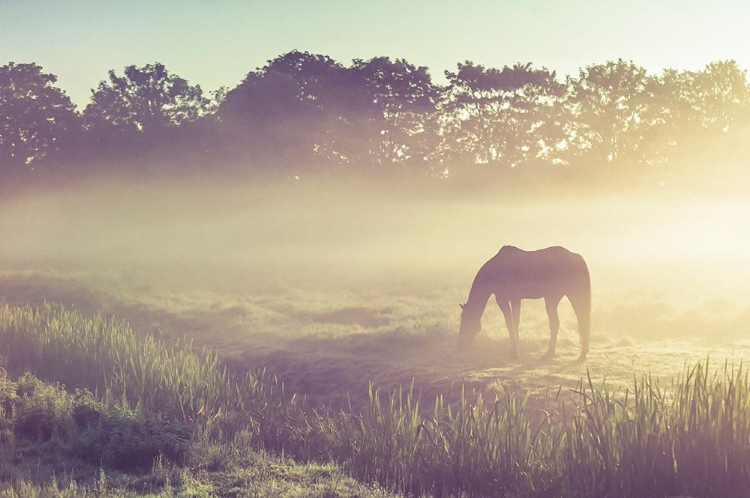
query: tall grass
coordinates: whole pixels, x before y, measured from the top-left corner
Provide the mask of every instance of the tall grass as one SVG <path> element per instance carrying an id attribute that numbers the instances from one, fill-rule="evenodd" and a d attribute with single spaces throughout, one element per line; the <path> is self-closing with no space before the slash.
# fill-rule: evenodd
<path id="1" fill-rule="evenodd" d="M 423 413 L 411 393 L 394 392 L 387 403 L 382 403 L 377 392 L 370 391 L 369 411 L 339 426 L 340 438 L 349 443 L 342 451 L 349 471 L 363 479 L 375 480 L 389 487 L 415 493 L 427 492 L 437 495 L 465 494 L 483 496 L 657 497 L 684 495 L 707 497 L 746 497 L 750 488 L 750 388 L 744 368 L 727 365 L 710 375 L 707 363 L 694 366 L 663 389 L 649 374 L 634 380 L 633 388 L 613 394 L 604 382 L 596 386 L 590 377 L 576 388 L 574 403 L 560 403 L 554 413 L 529 409 L 528 395 L 505 389 L 489 404 L 482 395 L 470 397 L 463 391 L 457 406 L 447 406 L 438 398 L 430 415 Z"/>
<path id="2" fill-rule="evenodd" d="M 75 387 L 86 387 L 136 407 L 165 414 L 195 426 L 214 427 L 221 422 L 254 435 L 256 445 L 301 459 L 339 462 L 352 476 L 412 494 L 537 497 L 660 497 L 684 494 L 705 497 L 742 497 L 750 490 L 750 387 L 746 370 L 740 365 L 710 370 L 708 361 L 690 368 L 664 386 L 647 374 L 634 379 L 632 389 L 612 392 L 605 382 L 596 385 L 589 376 L 568 396 L 550 395 L 545 401 L 546 410 L 533 409 L 528 394 L 512 389 L 501 390 L 492 400 L 480 394 L 462 392 L 458 402 L 451 405 L 439 397 L 431 407 L 424 408 L 411 388 L 384 394 L 370 386 L 368 405 L 360 412 L 349 410 L 337 412 L 280 397 L 280 385 L 253 373 L 238 377 L 221 368 L 217 355 L 205 350 L 195 351 L 187 343 L 170 349 L 152 338 L 137 336 L 127 325 L 100 318 L 88 319 L 57 306 L 47 305 L 38 309 L 0 307 L 0 344 L 10 372 L 31 369 L 37 375 Z"/>
<path id="3" fill-rule="evenodd" d="M 458 492 L 501 495 L 512 490 L 535 488 L 535 478 L 540 477 L 536 465 L 540 431 L 532 428 L 531 420 L 525 416 L 526 397 L 519 397 L 511 391 L 502 392 L 488 406 L 480 393 L 471 404 L 467 394 L 462 391 L 457 407 L 446 405 L 441 397 L 437 399 L 429 417 L 424 416 L 411 390 L 405 393 L 401 390 L 392 393 L 387 403 L 381 403 L 380 394 L 370 388 L 369 410 L 363 415 L 349 417 L 348 423 L 342 424 L 342 438 L 348 442 L 345 461 L 350 472 L 366 480 L 375 480 L 388 487 L 414 493 L 448 494 Z"/>
<path id="4" fill-rule="evenodd" d="M 11 373 L 19 374 L 31 369 L 39 378 L 57 382 L 73 387 L 85 388 L 131 407 L 144 407 L 186 423 L 207 423 L 236 414 L 261 409 L 274 398 L 273 390 L 278 387 L 272 382 L 266 382 L 263 373 L 249 372 L 240 377 L 230 376 L 216 355 L 205 348 L 197 352 L 188 341 L 170 348 L 150 336 L 137 335 L 126 323 L 100 317 L 86 318 L 77 312 L 50 303 L 38 308 L 0 306 L 0 354 L 6 358 L 7 368 Z"/>
<path id="5" fill-rule="evenodd" d="M 708 361 L 690 368 L 664 388 L 648 374 L 634 380 L 633 389 L 616 398 L 604 385 L 595 386 L 589 378 L 587 383 L 581 382 L 578 391 L 580 403 L 577 412 L 562 421 L 562 438 L 557 450 L 550 456 L 558 468 L 556 473 L 565 478 L 562 487 L 569 490 L 580 489 L 579 496 L 670 496 L 683 494 L 704 497 L 747 496 L 750 483 L 750 393 L 747 373 L 741 364 L 736 367 L 726 364 L 711 375 Z"/>

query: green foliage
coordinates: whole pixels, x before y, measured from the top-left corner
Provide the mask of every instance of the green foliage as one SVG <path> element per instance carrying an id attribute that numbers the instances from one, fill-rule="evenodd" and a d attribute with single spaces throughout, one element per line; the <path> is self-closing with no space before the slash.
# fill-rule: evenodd
<path id="1" fill-rule="evenodd" d="M 205 349 L 196 353 L 188 342 L 169 348 L 150 336 L 139 337 L 127 325 L 99 317 L 88 320 L 76 312 L 49 304 L 37 309 L 0 307 L 0 342 L 3 351 L 8 351 L 7 364 L 9 372 L 19 374 L 31 368 L 39 378 L 59 382 L 69 387 L 78 387 L 105 394 L 108 400 L 117 400 L 127 407 L 143 407 L 182 423 L 226 421 L 226 417 L 257 408 L 262 403 L 255 403 L 255 398 L 267 397 L 272 386 L 251 372 L 240 378 L 232 377 L 221 367 L 217 356 Z"/>
<path id="2" fill-rule="evenodd" d="M 188 448 L 188 433 L 183 426 L 143 412 L 139 413 L 117 406 L 108 406 L 94 399 L 90 392 L 83 390 L 70 394 L 60 385 L 46 384 L 27 372 L 16 383 L 3 376 L 4 389 L 0 397 L 0 401 L 5 407 L 2 419 L 4 444 L 1 459 L 7 466 L 13 462 L 34 459 L 49 463 L 59 459 L 63 461 L 69 459 L 93 466 L 103 465 L 124 470 L 149 468 L 153 460 L 162 455 L 176 462 L 182 461 Z M 13 471 L 6 467 L 5 472 L 13 475 Z"/>
<path id="3" fill-rule="evenodd" d="M 43 69 L 34 63 L 26 64 L 10 63 L 0 67 L 0 172 L 18 170 L 30 168 L 34 162 L 61 151 L 66 141 L 72 138 L 80 125 L 78 116 L 75 111 L 75 107 L 66 94 L 54 85 L 58 79 L 55 75 L 43 73 Z"/>
<path id="4" fill-rule="evenodd" d="M 750 482 L 750 416 L 750 405 L 747 374 L 741 366 L 736 369 L 727 365 L 712 375 L 708 373 L 708 362 L 687 370 L 686 374 L 673 381 L 669 389 L 663 389 L 648 374 L 634 382 L 634 389 L 621 398 L 615 398 L 605 385 L 594 386 L 590 378 L 588 384 L 581 383 L 578 392 L 582 401 L 576 414 L 566 419 L 560 447 L 554 456 L 559 475 L 565 477 L 564 487 L 589 491 L 578 496 L 667 496 L 683 494 L 701 496 L 741 496 Z"/>
<path id="5" fill-rule="evenodd" d="M 338 437 L 347 443 L 340 451 L 344 458 L 345 466 L 352 474 L 364 480 L 380 482 L 384 487 L 404 490 L 410 493 L 453 494 L 460 492 L 487 495 L 534 488 L 538 462 L 536 454 L 539 432 L 532 430 L 531 422 L 525 415 L 526 398 L 508 391 L 497 396 L 493 404 L 487 405 L 482 395 L 469 396 L 463 391 L 457 406 L 446 406 L 441 397 L 436 401 L 430 418 L 425 416 L 411 390 L 405 393 L 401 390 L 392 393 L 387 403 L 382 403 L 379 393 L 371 388 L 368 410 L 360 416 L 346 416 L 340 425 Z"/>
<path id="6" fill-rule="evenodd" d="M 531 64 L 518 64 L 500 69 L 484 67 L 468 62 L 459 65 L 455 73 L 445 72 L 450 84 L 443 108 L 445 119 L 446 149 L 451 159 L 474 165 L 478 164 L 496 166 L 506 169 L 522 164 L 535 164 L 559 159 L 557 146 L 566 139 L 563 130 L 565 117 L 562 107 L 564 86 L 556 81 L 556 75 L 545 68 L 535 70 Z"/>
<path id="7" fill-rule="evenodd" d="M 554 71 L 534 68 L 531 63 L 495 68 L 464 62 L 445 74 L 449 85 L 435 85 L 427 67 L 416 66 L 403 59 L 376 57 L 366 61 L 354 59 L 348 67 L 325 55 L 294 50 L 270 60 L 266 66 L 250 72 L 236 88 L 219 91 L 213 100 L 205 97 L 199 85 L 191 85 L 159 63 L 125 67 L 120 75 L 112 69 L 92 92 L 91 101 L 80 117 L 64 92 L 54 86 L 57 76 L 43 73 L 38 65 L 9 63 L 0 68 L 0 167 L 8 171 L 37 169 L 30 165 L 43 158 L 49 164 L 78 161 L 84 171 L 104 159 L 122 163 L 166 164 L 179 157 L 179 166 L 223 163 L 227 169 L 250 167 L 256 174 L 273 172 L 286 176 L 320 174 L 320 170 L 365 172 L 399 178 L 404 171 L 430 177 L 498 178 L 505 181 L 519 176 L 511 171 L 521 167 L 528 180 L 543 170 L 548 180 L 563 172 L 582 180 L 627 171 L 630 178 L 652 180 L 649 166 L 685 163 L 695 153 L 726 139 L 743 141 L 750 121 L 750 90 L 745 73 L 734 60 L 712 62 L 700 71 L 667 70 L 655 76 L 631 61 L 618 60 L 588 66 L 561 82 Z"/>
<path id="8" fill-rule="evenodd" d="M 186 80 L 170 73 L 162 63 L 146 64 L 140 68 L 133 65 L 126 67 L 121 77 L 111 69 L 108 74 L 108 81 L 102 81 L 96 90 L 92 92 L 92 101 L 83 112 L 86 126 L 90 128 L 110 127 L 116 130 L 125 130 L 155 133 L 165 128 L 196 120 L 204 114 L 209 102 L 203 95 L 200 86 L 190 85 Z"/>
<path id="9" fill-rule="evenodd" d="M 220 443 L 203 440 L 189 441 L 173 427 L 152 416 L 116 407 L 107 408 L 86 392 L 68 393 L 58 385 L 47 385 L 30 375 L 24 375 L 17 383 L 4 378 L 16 396 L 12 411 L 19 416 L 3 419 L 11 425 L 24 423 L 17 436 L 5 440 L 0 448 L 0 497 L 102 497 L 139 496 L 160 497 L 183 496 L 187 497 L 236 496 L 385 497 L 391 495 L 378 488 L 359 483 L 332 464 L 296 464 L 291 460 L 252 450 L 253 434 L 244 430 L 229 442 Z M 51 439 L 41 442 L 36 429 L 29 431 L 30 412 L 38 426 L 53 427 Z M 76 418 L 76 413 L 87 413 L 87 418 Z"/>
<path id="10" fill-rule="evenodd" d="M 611 392 L 605 381 L 596 386 L 590 377 L 578 385 L 571 398 L 559 395 L 546 401 L 547 410 L 531 409 L 527 392 L 502 388 L 491 403 L 483 394 L 462 392 L 455 405 L 438 398 L 430 409 L 424 409 L 412 390 L 397 389 L 386 400 L 372 385 L 363 411 L 334 411 L 306 403 L 265 386 L 275 384 L 262 377 L 249 375 L 241 381 L 219 369 L 215 355 L 180 347 L 170 350 L 150 338 L 135 336 L 127 326 L 98 318 L 85 319 L 76 313 L 49 305 L 39 309 L 0 308 L 0 338 L 10 371 L 33 369 L 50 380 L 65 381 L 68 388 L 86 387 L 104 394 L 99 399 L 84 389 L 69 395 L 61 385 L 47 385 L 28 374 L 14 382 L 0 375 L 1 436 L 6 440 L 1 455 L 6 477 L 15 457 L 40 458 L 42 454 L 76 455 L 96 465 L 123 470 L 137 468 L 140 461 L 156 462 L 143 485 L 143 490 L 194 489 L 196 497 L 209 492 L 206 475 L 231 477 L 240 489 L 272 494 L 272 487 L 253 488 L 248 477 L 240 479 L 234 474 L 238 466 L 251 466 L 274 479 L 295 479 L 316 487 L 315 469 L 292 478 L 288 466 L 266 465 L 252 447 L 310 462 L 337 462 L 353 477 L 406 493 L 451 496 L 662 497 L 682 494 L 707 497 L 743 496 L 750 485 L 750 384 L 742 365 L 710 373 L 708 361 L 689 369 L 665 388 L 647 374 L 634 381 L 632 390 Z"/>
<path id="11" fill-rule="evenodd" d="M 371 390 L 368 411 L 359 417 L 347 416 L 336 426 L 339 442 L 345 441 L 336 453 L 352 474 L 366 480 L 374 480 L 387 487 L 415 493 L 521 496 L 634 497 L 684 495 L 707 496 L 741 496 L 750 484 L 750 391 L 746 372 L 727 366 L 710 376 L 707 365 L 698 364 L 664 390 L 648 375 L 634 382 L 634 389 L 618 395 L 609 391 L 606 383 L 581 382 L 576 392 L 578 402 L 573 406 L 561 404 L 558 412 L 529 412 L 527 395 L 505 389 L 489 406 L 482 395 L 470 396 L 463 392 L 457 406 L 445 406 L 439 398 L 430 417 L 423 413 L 410 393 L 394 392 L 386 405 L 381 403 L 379 394 Z"/>

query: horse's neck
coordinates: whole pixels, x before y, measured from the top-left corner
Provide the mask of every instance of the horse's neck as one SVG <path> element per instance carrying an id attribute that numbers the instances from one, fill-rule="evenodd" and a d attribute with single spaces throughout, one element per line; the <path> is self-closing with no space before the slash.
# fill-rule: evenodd
<path id="1" fill-rule="evenodd" d="M 492 293 L 490 286 L 480 281 L 476 280 L 472 286 L 469 295 L 466 306 L 471 316 L 476 319 L 481 318 L 486 306 L 488 300 Z"/>

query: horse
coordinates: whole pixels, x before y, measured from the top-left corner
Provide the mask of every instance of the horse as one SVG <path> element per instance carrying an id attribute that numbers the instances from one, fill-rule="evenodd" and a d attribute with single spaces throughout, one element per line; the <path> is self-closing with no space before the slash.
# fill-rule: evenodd
<path id="1" fill-rule="evenodd" d="M 550 334 L 549 346 L 541 360 L 554 358 L 560 322 L 558 315 L 558 305 L 564 296 L 568 297 L 577 318 L 581 347 L 579 361 L 584 361 L 589 350 L 589 343 L 591 323 L 591 288 L 589 271 L 586 263 L 580 255 L 558 246 L 532 251 L 525 251 L 513 246 L 503 246 L 498 253 L 482 266 L 475 277 L 466 303 L 460 305 L 462 309 L 458 347 L 465 347 L 481 331 L 481 319 L 490 296 L 494 293 L 497 304 L 503 313 L 510 338 L 511 354 L 514 359 L 518 359 L 518 331 L 522 299 L 544 299 L 549 322 Z"/>

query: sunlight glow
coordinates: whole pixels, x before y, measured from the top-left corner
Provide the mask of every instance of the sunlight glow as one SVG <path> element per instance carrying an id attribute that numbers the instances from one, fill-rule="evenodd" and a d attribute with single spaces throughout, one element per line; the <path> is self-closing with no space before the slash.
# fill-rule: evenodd
<path id="1" fill-rule="evenodd" d="M 736 258 L 747 259 L 750 255 L 750 228 L 748 224 L 749 216 L 747 204 L 724 202 L 722 203 L 702 203 L 670 216 L 667 222 L 643 231 L 642 239 L 645 243 L 641 252 L 645 255 L 651 254 L 668 255 L 676 259 L 696 261 L 720 258 Z"/>

